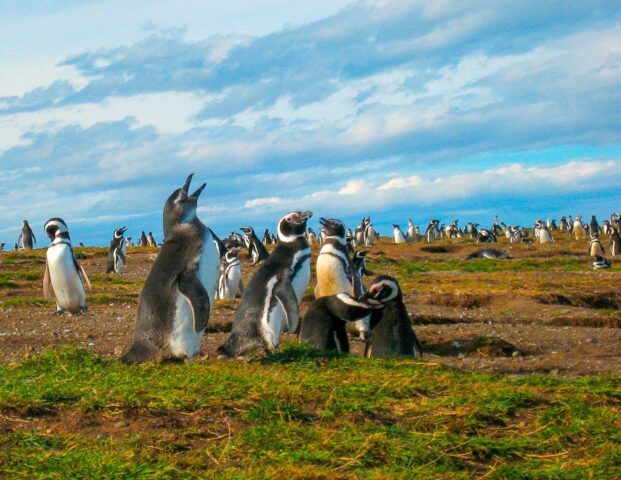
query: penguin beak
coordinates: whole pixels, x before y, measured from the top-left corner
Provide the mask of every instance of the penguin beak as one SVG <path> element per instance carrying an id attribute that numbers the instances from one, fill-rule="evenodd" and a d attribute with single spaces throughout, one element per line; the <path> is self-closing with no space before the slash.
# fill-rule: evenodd
<path id="1" fill-rule="evenodd" d="M 125 225 L 123 228 L 122 226 L 119 230 L 120 233 L 123 234 L 126 232 L 127 228 Z"/>
<path id="2" fill-rule="evenodd" d="M 305 211 L 301 213 L 300 213 L 296 219 L 296 224 L 301 224 L 307 222 L 313 215 L 312 211 Z"/>
<path id="3" fill-rule="evenodd" d="M 194 175 L 194 173 L 191 173 L 187 178 L 182 188 L 182 189 L 186 194 L 188 193 L 191 182 Z"/>
<path id="4" fill-rule="evenodd" d="M 206 183 L 204 183 L 193 193 L 191 194 L 189 198 L 195 200 L 197 200 L 200 195 L 206 186 Z"/>

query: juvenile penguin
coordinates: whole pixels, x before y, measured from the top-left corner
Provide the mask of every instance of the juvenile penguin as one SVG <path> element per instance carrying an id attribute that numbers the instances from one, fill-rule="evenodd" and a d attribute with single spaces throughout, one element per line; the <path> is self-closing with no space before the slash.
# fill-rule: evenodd
<path id="1" fill-rule="evenodd" d="M 297 331 L 299 324 L 299 304 L 310 280 L 310 266 L 311 250 L 305 237 L 306 223 L 312 215 L 311 211 L 301 212 L 296 211 L 288 214 L 281 218 L 277 228 L 279 240 L 277 247 L 254 275 L 245 289 L 229 336 L 225 343 L 218 348 L 220 355 L 230 357 L 244 354 L 262 346 L 267 351 L 279 347 L 281 333 L 283 329 L 283 317 L 286 317 L 288 329 L 292 333 Z"/>
<path id="2" fill-rule="evenodd" d="M 83 267 L 76 261 L 66 223 L 61 218 L 51 218 L 46 223 L 44 229 L 47 235 L 52 241 L 46 252 L 46 267 L 43 282 L 43 291 L 45 299 L 50 299 L 52 290 L 56 299 L 57 307 L 56 315 L 67 311 L 72 314 L 84 313 L 87 309 L 85 283 L 90 290 L 91 286 Z"/>
<path id="3" fill-rule="evenodd" d="M 114 230 L 112 239 L 108 250 L 107 259 L 106 273 L 116 272 L 120 274 L 126 262 L 126 252 L 127 244 L 124 235 L 127 228 L 122 226 L 121 228 Z"/>
<path id="4" fill-rule="evenodd" d="M 254 265 L 260 262 L 265 260 L 269 257 L 269 253 L 262 242 L 258 238 L 255 233 L 253 228 L 250 226 L 246 226 L 239 228 L 244 232 L 245 236 L 245 240 L 248 250 L 248 254 L 252 261 L 250 265 Z"/>
<path id="5" fill-rule="evenodd" d="M 398 224 L 393 224 L 393 231 L 394 243 L 397 244 L 402 243 L 406 243 L 406 238 Z"/>
<path id="6" fill-rule="evenodd" d="M 219 269 L 219 256 L 211 230 L 196 217 L 197 200 L 205 185 L 204 183 L 194 194 L 188 195 L 192 175 L 190 175 L 183 186 L 172 193 L 165 203 L 163 218 L 165 240 L 143 286 L 139 301 L 133 344 L 121 359 L 126 363 L 141 363 L 149 361 L 179 360 L 192 357 L 198 353 L 213 301 Z"/>
<path id="7" fill-rule="evenodd" d="M 352 265 L 346 243 L 346 237 L 345 226 L 340 220 L 320 218 L 320 222 L 326 233 L 326 240 L 318 255 L 316 266 L 317 284 L 315 290 L 315 294 L 316 298 L 343 293 L 353 294 L 353 276 Z"/>
<path id="8" fill-rule="evenodd" d="M 383 275 L 376 278 L 369 287 L 366 294 L 359 301 L 375 300 L 385 307 L 380 310 L 374 310 L 371 314 L 370 324 L 371 328 L 371 334 L 366 344 L 365 357 L 384 357 L 400 355 L 418 357 L 422 357 L 422 349 L 414 331 L 412 321 L 403 302 L 402 294 L 398 282 L 392 277 Z"/>
<path id="9" fill-rule="evenodd" d="M 239 248 L 235 247 L 229 249 L 221 259 L 220 273 L 219 280 L 217 298 L 220 299 L 235 299 L 240 286 L 241 278 L 241 263 L 238 257 Z"/>
<path id="10" fill-rule="evenodd" d="M 610 240 L 609 241 L 608 248 L 611 256 L 621 256 L 621 238 L 618 228 L 611 226 Z"/>
<path id="11" fill-rule="evenodd" d="M 314 347 L 326 350 L 336 350 L 343 353 L 349 353 L 350 349 L 346 327 L 346 321 L 355 321 L 368 316 L 375 307 L 365 302 L 358 301 L 348 294 L 344 293 L 318 298 L 312 302 L 301 321 L 299 339 L 304 342 Z"/>
<path id="12" fill-rule="evenodd" d="M 19 248 L 25 250 L 32 250 L 35 243 L 36 245 L 36 239 L 34 234 L 27 220 L 23 220 L 23 227 L 17 242 Z"/>

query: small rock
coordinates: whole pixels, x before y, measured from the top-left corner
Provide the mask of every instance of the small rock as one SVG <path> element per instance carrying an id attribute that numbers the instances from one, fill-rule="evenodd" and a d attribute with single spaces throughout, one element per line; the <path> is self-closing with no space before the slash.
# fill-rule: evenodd
<path id="1" fill-rule="evenodd" d="M 515 358 L 521 357 L 521 352 L 520 352 L 516 350 L 517 351 L 512 352 L 512 357 Z"/>

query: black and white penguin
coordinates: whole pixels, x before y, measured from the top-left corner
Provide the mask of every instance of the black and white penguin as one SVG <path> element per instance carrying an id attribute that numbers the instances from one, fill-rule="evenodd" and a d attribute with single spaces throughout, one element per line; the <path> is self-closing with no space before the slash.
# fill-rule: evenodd
<path id="1" fill-rule="evenodd" d="M 316 242 L 317 244 L 317 237 L 315 233 L 312 228 L 309 227 L 307 231 L 307 240 L 309 244 L 312 247 Z"/>
<path id="2" fill-rule="evenodd" d="M 254 265 L 260 262 L 265 260 L 269 257 L 269 253 L 263 244 L 258 238 L 255 233 L 253 228 L 250 226 L 245 226 L 240 228 L 244 233 L 246 245 L 248 250 L 248 254 L 251 259 L 251 265 Z"/>
<path id="3" fill-rule="evenodd" d="M 408 225 L 406 238 L 407 242 L 418 242 L 419 240 L 419 236 L 417 228 L 411 218 L 408 218 Z"/>
<path id="4" fill-rule="evenodd" d="M 6 243 L 2 242 L 0 244 L 0 251 L 4 251 L 4 246 L 5 248 Z"/>
<path id="5" fill-rule="evenodd" d="M 473 240 L 478 238 L 478 230 L 477 228 L 479 224 L 477 223 L 469 223 L 468 226 L 468 235 L 469 233 L 471 239 L 473 239 Z"/>
<path id="6" fill-rule="evenodd" d="M 140 237 L 139 241 L 138 246 L 143 247 L 149 246 L 148 245 L 147 237 L 144 231 L 142 231 Z"/>
<path id="7" fill-rule="evenodd" d="M 353 245 L 354 247 L 358 247 L 364 245 L 364 236 L 365 224 L 364 226 L 365 219 L 363 218 L 359 224 L 358 224 L 354 230 L 354 238 Z"/>
<path id="8" fill-rule="evenodd" d="M 34 234 L 27 220 L 23 220 L 23 227 L 17 242 L 18 248 L 25 250 L 31 250 L 34 248 L 34 244 L 36 244 L 36 239 Z"/>
<path id="9" fill-rule="evenodd" d="M 359 300 L 363 302 L 373 300 L 382 304 L 385 308 L 372 311 L 370 320 L 371 334 L 366 344 L 365 357 L 409 356 L 416 357 L 422 357 L 422 348 L 415 334 L 412 321 L 403 302 L 402 294 L 398 282 L 390 276 L 381 275 L 372 282 L 367 291 Z"/>
<path id="10" fill-rule="evenodd" d="M 594 234 L 592 238 L 589 245 L 588 254 L 592 257 L 598 257 L 603 255 L 604 253 L 604 249 L 598 234 Z"/>
<path id="11" fill-rule="evenodd" d="M 612 228 L 609 220 L 605 219 L 602 223 L 601 229 L 604 234 L 609 235 L 612 233 Z"/>
<path id="12" fill-rule="evenodd" d="M 366 216 L 364 220 L 364 245 L 369 246 L 374 245 L 379 239 L 379 235 L 375 229 L 371 221 L 370 217 Z"/>
<path id="13" fill-rule="evenodd" d="M 269 231 L 270 230 L 266 228 L 264 232 L 263 238 L 262 241 L 264 245 L 271 245 L 272 243 L 272 237 Z"/>
<path id="14" fill-rule="evenodd" d="M 586 232 L 581 221 L 582 217 L 581 215 L 577 215 L 575 221 L 574 219 L 573 227 L 573 231 L 576 240 L 581 240 L 585 238 L 586 236 Z"/>
<path id="15" fill-rule="evenodd" d="M 348 294 L 344 293 L 318 298 L 312 302 L 302 319 L 298 339 L 312 346 L 325 350 L 338 351 L 344 353 L 349 353 L 350 349 L 346 327 L 346 321 L 355 321 L 367 316 L 379 306 L 373 306 L 368 303 L 358 301 Z"/>
<path id="16" fill-rule="evenodd" d="M 260 347 L 269 350 L 279 347 L 280 336 L 284 326 L 283 321 L 285 317 L 289 332 L 296 332 L 299 325 L 299 304 L 310 280 L 311 271 L 310 266 L 311 250 L 305 237 L 306 223 L 312 215 L 311 211 L 301 212 L 296 211 L 288 214 L 281 218 L 277 228 L 279 243 L 269 257 L 253 276 L 243 293 L 230 335 L 224 344 L 219 347 L 218 351 L 223 356 L 229 357 L 241 355 Z"/>
<path id="17" fill-rule="evenodd" d="M 152 234 L 152 232 L 149 232 L 147 236 L 147 245 L 150 247 L 157 247 L 157 244 Z"/>
<path id="18" fill-rule="evenodd" d="M 554 239 L 550 231 L 547 226 L 543 221 L 544 220 L 539 220 L 537 223 L 535 228 L 537 232 L 536 237 L 540 244 L 547 243 L 553 243 Z"/>
<path id="19" fill-rule="evenodd" d="M 217 299 L 235 299 L 241 284 L 241 263 L 238 257 L 239 249 L 237 246 L 227 250 L 227 251 L 221 260 L 219 280 L 218 284 Z"/>
<path id="20" fill-rule="evenodd" d="M 619 229 L 615 227 L 611 226 L 610 240 L 609 241 L 608 248 L 611 256 L 621 256 L 621 237 L 619 234 Z"/>
<path id="21" fill-rule="evenodd" d="M 568 229 L 568 224 L 567 220 L 565 216 L 562 216 L 559 222 L 559 229 L 563 231 L 567 231 Z"/>
<path id="22" fill-rule="evenodd" d="M 592 216 L 589 227 L 590 227 L 590 233 L 591 237 L 598 235 L 600 231 L 598 221 L 597 223 L 596 217 L 597 216 L 593 215 Z"/>
<path id="23" fill-rule="evenodd" d="M 190 175 L 183 186 L 172 193 L 167 200 L 164 207 L 163 222 L 165 239 L 145 282 L 140 296 L 133 343 L 121 359 L 127 363 L 136 363 L 191 358 L 199 352 L 201 340 L 208 321 L 211 307 L 214 299 L 219 270 L 219 256 L 211 230 L 202 223 L 196 215 L 197 202 L 205 184 L 192 194 L 188 194 L 192 176 Z"/>
<path id="24" fill-rule="evenodd" d="M 127 248 L 132 247 L 133 247 L 132 238 L 133 237 L 126 237 L 125 239 L 125 243 Z"/>
<path id="25" fill-rule="evenodd" d="M 107 255 L 107 260 L 106 273 L 116 272 L 120 274 L 126 262 L 126 250 L 127 246 L 124 234 L 127 229 L 125 226 L 114 230 L 112 240 L 111 240 Z"/>
<path id="26" fill-rule="evenodd" d="M 591 263 L 593 269 L 597 270 L 602 269 L 606 269 L 611 267 L 611 262 L 602 256 L 598 255 L 595 260 Z"/>
<path id="27" fill-rule="evenodd" d="M 346 243 L 346 235 L 344 223 L 337 219 L 330 219 L 320 218 L 320 222 L 326 233 L 326 240 L 319 253 L 316 265 L 317 284 L 315 288 L 315 294 L 316 298 L 344 293 L 353 294 L 353 273 L 351 261 Z"/>
<path id="28" fill-rule="evenodd" d="M 477 243 L 493 243 L 497 242 L 497 238 L 495 232 L 491 230 L 487 229 L 482 229 L 478 231 Z"/>
<path id="29" fill-rule="evenodd" d="M 44 229 L 47 235 L 52 241 L 46 252 L 46 265 L 43 282 L 43 291 L 45 299 L 50 299 L 52 290 L 56 299 L 57 307 L 56 314 L 61 314 L 66 311 L 72 314 L 81 314 L 87 311 L 85 284 L 91 289 L 88 277 L 82 266 L 76 260 L 72 247 L 67 225 L 61 218 L 51 218 L 46 223 Z"/>
<path id="30" fill-rule="evenodd" d="M 494 249 L 488 248 L 490 249 L 484 249 L 473 252 L 466 257 L 465 260 L 476 259 L 513 259 L 508 253 L 504 252 Z"/>
<path id="31" fill-rule="evenodd" d="M 406 238 L 403 232 L 398 224 L 393 224 L 393 233 L 394 243 L 397 244 L 402 243 L 406 243 Z"/>
<path id="32" fill-rule="evenodd" d="M 365 292 L 365 288 L 363 280 L 363 276 L 369 276 L 373 275 L 373 272 L 367 269 L 367 260 L 366 256 L 368 252 L 364 250 L 362 251 L 357 251 L 352 258 L 353 281 L 354 285 L 354 298 L 360 298 Z M 361 339 L 366 341 L 369 335 L 370 329 L 370 316 L 366 316 L 355 322 L 355 327 Z"/>
<path id="33" fill-rule="evenodd" d="M 429 220 L 429 222 L 424 235 L 427 242 L 430 243 L 431 241 L 441 237 L 441 232 L 439 228 L 439 220 L 435 219 Z"/>

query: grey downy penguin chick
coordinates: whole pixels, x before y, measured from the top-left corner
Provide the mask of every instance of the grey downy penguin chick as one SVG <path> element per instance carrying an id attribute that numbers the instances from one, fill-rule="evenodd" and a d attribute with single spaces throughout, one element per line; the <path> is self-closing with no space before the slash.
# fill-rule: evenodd
<path id="1" fill-rule="evenodd" d="M 371 312 L 371 335 L 366 344 L 365 357 L 378 357 L 401 356 L 422 357 L 422 349 L 414 331 L 412 321 L 403 302 L 402 294 L 398 282 L 390 276 L 383 275 L 377 277 L 369 287 L 366 294 L 358 300 L 365 302 L 373 300 L 382 304 L 385 308 Z"/>
<path id="2" fill-rule="evenodd" d="M 277 246 L 268 258 L 254 275 L 245 289 L 229 336 L 223 345 L 218 348 L 220 355 L 230 357 L 241 355 L 261 347 L 268 351 L 278 347 L 280 343 L 280 337 L 286 319 L 288 330 L 293 333 L 297 331 L 299 324 L 299 304 L 310 280 L 310 248 L 305 237 L 306 223 L 312 215 L 311 211 L 301 212 L 296 211 L 288 214 L 280 219 L 277 230 L 279 241 Z"/>

